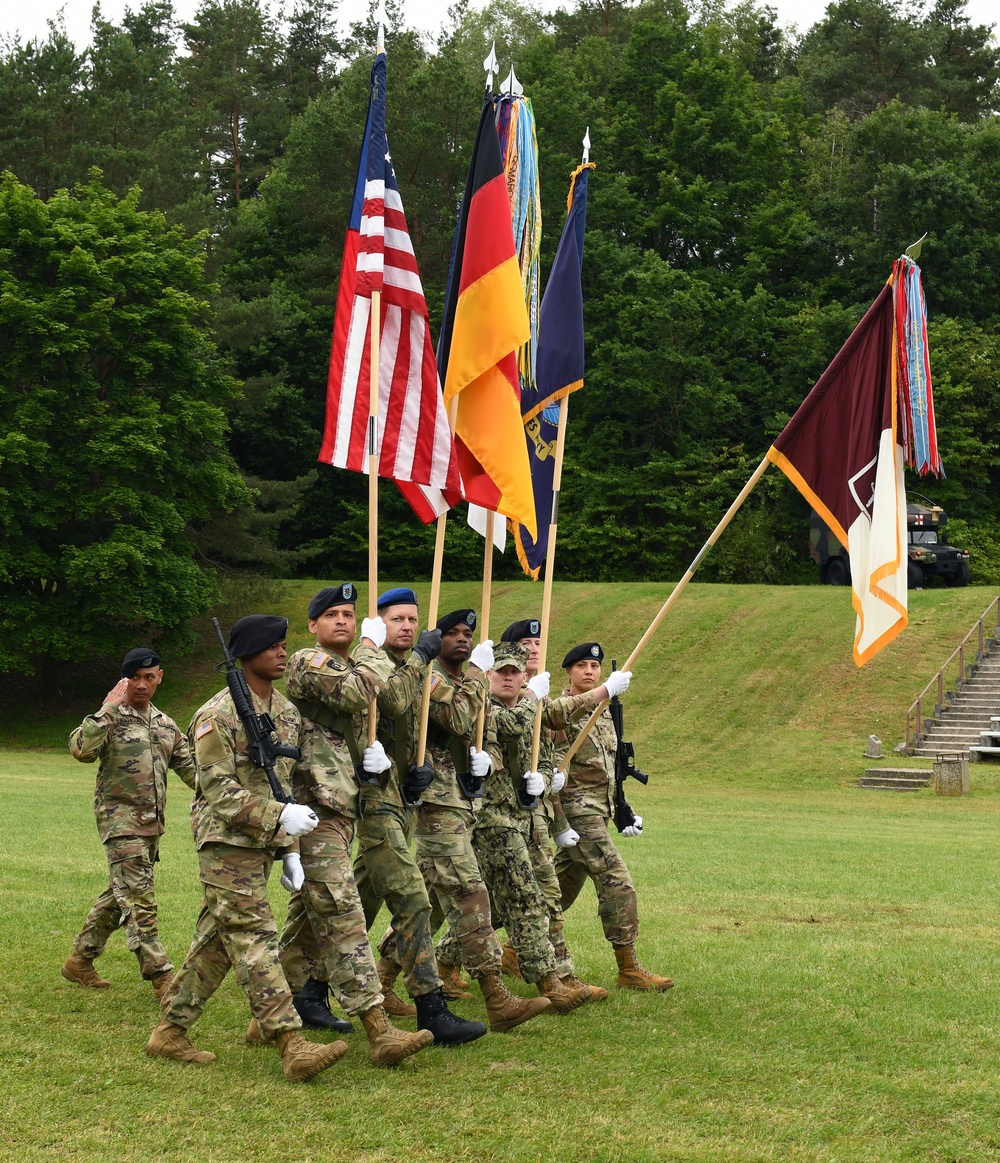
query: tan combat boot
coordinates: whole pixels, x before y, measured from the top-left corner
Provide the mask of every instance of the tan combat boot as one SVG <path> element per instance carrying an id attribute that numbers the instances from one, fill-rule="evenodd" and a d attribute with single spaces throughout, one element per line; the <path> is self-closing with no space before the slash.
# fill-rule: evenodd
<path id="1" fill-rule="evenodd" d="M 308 1081 L 340 1060 L 348 1051 L 348 1044 L 343 1041 L 336 1041 L 327 1045 L 308 1042 L 297 1029 L 277 1033 L 274 1038 L 279 1051 L 285 1076 L 289 1081 L 298 1082 Z"/>
<path id="2" fill-rule="evenodd" d="M 67 960 L 61 969 L 61 974 L 66 980 L 94 988 L 110 988 L 112 983 L 100 977 L 94 969 L 93 960 L 74 952 Z"/>
<path id="3" fill-rule="evenodd" d="M 384 996 L 383 1006 L 387 1013 L 393 1017 L 414 1017 L 418 1014 L 416 1007 L 402 1001 L 394 991 L 393 986 L 400 971 L 400 966 L 385 957 L 380 957 L 377 966 L 377 970 L 381 983 L 381 990 Z"/>
<path id="4" fill-rule="evenodd" d="M 567 974 L 560 977 L 560 981 L 569 989 L 585 988 L 590 991 L 589 1001 L 595 1002 L 608 999 L 609 994 L 607 990 L 597 985 L 585 983 L 574 974 Z"/>
<path id="5" fill-rule="evenodd" d="M 172 1023 L 167 1018 L 162 1018 L 148 1040 L 146 1051 L 148 1056 L 167 1058 L 187 1064 L 208 1064 L 216 1061 L 216 1056 L 210 1052 L 197 1050 L 189 1040 L 186 1030 Z"/>
<path id="6" fill-rule="evenodd" d="M 550 1000 L 544 997 L 525 999 L 512 995 L 507 988 L 500 974 L 486 975 L 478 981 L 485 1001 L 490 1029 L 494 1032 L 503 1032 L 521 1024 L 537 1016 L 549 1008 Z"/>
<path id="7" fill-rule="evenodd" d="M 562 1014 L 566 1014 L 578 1008 L 590 1000 L 590 988 L 582 983 L 578 986 L 570 987 L 563 983 L 553 971 L 542 977 L 536 984 L 539 994 L 549 999 L 555 1012 Z"/>
<path id="8" fill-rule="evenodd" d="M 442 965 L 439 963 L 438 970 L 444 994 L 447 1000 L 472 1000 L 472 994 L 468 992 L 469 983 L 463 980 L 457 966 Z"/>
<path id="9" fill-rule="evenodd" d="M 361 1020 L 370 1043 L 372 1064 L 376 1066 L 394 1066 L 408 1057 L 433 1044 L 434 1036 L 430 1030 L 422 1030 L 412 1033 L 400 1030 L 391 1024 L 382 1006 L 375 1006 L 361 1015 Z"/>
<path id="10" fill-rule="evenodd" d="M 501 948 L 501 964 L 503 973 L 508 976 L 513 978 L 522 979 L 522 975 L 515 950 L 511 941 L 507 940 Z"/>
<path id="11" fill-rule="evenodd" d="M 173 981 L 174 975 L 172 971 L 167 970 L 154 975 L 151 979 L 154 998 L 158 1003 L 162 1003 L 170 988 Z"/>
<path id="12" fill-rule="evenodd" d="M 257 1019 L 253 1017 L 248 1028 L 245 1038 L 246 1044 L 253 1048 L 258 1048 L 267 1044 L 270 1040 L 265 1035 L 258 1023 Z"/>
<path id="13" fill-rule="evenodd" d="M 613 946 L 618 968 L 618 985 L 622 988 L 644 991 L 656 990 L 665 991 L 673 987 L 674 983 L 671 979 L 654 974 L 645 969 L 638 961 L 635 954 L 634 943 L 629 945 Z"/>

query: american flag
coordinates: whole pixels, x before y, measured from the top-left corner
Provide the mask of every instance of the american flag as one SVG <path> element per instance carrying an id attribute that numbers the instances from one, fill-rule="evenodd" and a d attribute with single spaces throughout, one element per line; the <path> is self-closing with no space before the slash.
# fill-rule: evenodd
<path id="1" fill-rule="evenodd" d="M 340 278 L 328 380 L 326 423 L 319 460 L 340 467 L 367 473 L 372 292 L 381 291 L 378 426 L 379 475 L 394 479 L 423 520 L 429 520 L 427 495 L 433 498 L 442 489 L 458 500 L 460 483 L 454 443 L 447 418 L 428 323 L 427 308 L 387 142 L 385 124 L 386 56 L 380 51 L 372 67 L 370 104 Z"/>

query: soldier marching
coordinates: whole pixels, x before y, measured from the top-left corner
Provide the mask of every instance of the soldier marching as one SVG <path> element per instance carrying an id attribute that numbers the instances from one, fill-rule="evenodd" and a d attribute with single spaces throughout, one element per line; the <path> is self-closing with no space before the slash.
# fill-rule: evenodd
<path id="1" fill-rule="evenodd" d="M 210 1064 L 216 1055 L 193 1046 L 188 1033 L 231 967 L 252 1011 L 247 1043 L 277 1048 L 289 1080 L 308 1081 L 348 1053 L 346 1042 L 309 1043 L 301 1027 L 345 1034 L 360 1019 L 374 1066 L 396 1065 L 432 1044 L 455 1045 L 481 1038 L 488 1026 L 453 1014 L 446 997 L 466 997 L 462 966 L 482 991 L 490 1031 L 508 1031 L 549 1010 L 566 1014 L 609 993 L 578 978 L 565 938 L 563 915 L 589 878 L 597 891 L 599 917 L 617 962 L 619 987 L 665 991 L 673 982 L 643 968 L 635 956 L 639 912 L 633 881 L 607 827 L 614 813 L 615 730 L 606 709 L 562 772 L 561 760 L 595 706 L 629 689 L 629 673 L 601 674 L 603 651 L 598 643 L 582 643 L 563 658 L 567 687 L 551 698 L 548 672 L 538 673 L 539 619 L 523 619 L 508 626 L 495 650 L 489 641 L 473 646 L 476 611 L 455 610 L 421 633 L 417 595 L 407 586 L 385 592 L 357 635 L 356 586 L 348 582 L 319 590 L 305 612 L 315 643 L 286 657 L 287 620 L 254 614 L 237 621 L 230 636 L 257 714 L 270 715 L 277 740 L 302 756 L 274 760 L 281 798 L 250 756 L 247 733 L 228 688 L 194 714 L 187 737 L 151 701 L 163 674 L 156 653 L 143 647 L 125 656 L 120 683 L 70 737 L 71 754 L 83 762 L 99 760 L 95 810 L 109 865 L 109 886 L 96 902 L 61 974 L 85 987 L 108 988 L 93 966 L 114 929 L 121 927 L 163 1011 L 146 1053 L 185 1063 Z M 171 766 L 193 791 L 191 821 L 204 897 L 189 953 L 176 975 L 158 936 L 152 874 L 165 824 L 166 772 Z M 268 895 L 268 874 L 278 858 L 290 902 L 280 939 Z M 417 766 L 421 693 L 430 670 L 430 717 L 425 762 Z M 392 923 L 374 953 L 367 934 L 384 903 Z M 526 999 L 508 991 L 503 972 L 534 986 L 539 997 Z M 537 770 L 530 770 L 535 712 L 543 722 Z M 390 1018 L 416 1017 L 417 1033 L 398 1028 Z M 400 977 L 414 1004 L 403 1002 L 394 989 Z M 476 720 L 483 717 L 483 744 L 476 747 Z M 638 816 L 624 835 L 643 835 Z M 348 1018 L 333 1016 L 331 994 Z M 284 676 L 287 698 L 273 685 Z M 494 929 L 507 929 L 503 949 Z"/>

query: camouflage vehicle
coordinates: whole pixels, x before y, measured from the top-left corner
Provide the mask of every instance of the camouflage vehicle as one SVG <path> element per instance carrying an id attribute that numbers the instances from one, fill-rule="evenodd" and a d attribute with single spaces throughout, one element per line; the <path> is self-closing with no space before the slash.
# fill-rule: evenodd
<path id="1" fill-rule="evenodd" d="M 908 551 L 907 578 L 909 588 L 920 588 L 928 584 L 933 577 L 940 577 L 948 586 L 966 586 L 970 579 L 969 553 L 948 544 L 944 529 L 948 516 L 939 506 L 910 503 L 907 507 L 907 529 Z M 810 554 L 819 567 L 821 583 L 841 586 L 851 582 L 849 553 L 814 510 L 810 517 Z"/>

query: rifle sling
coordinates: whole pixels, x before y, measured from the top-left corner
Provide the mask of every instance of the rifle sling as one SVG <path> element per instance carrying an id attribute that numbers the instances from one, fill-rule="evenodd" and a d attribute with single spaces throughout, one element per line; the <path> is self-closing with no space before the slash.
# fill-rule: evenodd
<path id="1" fill-rule="evenodd" d="M 333 730 L 342 736 L 347 744 L 352 761 L 357 769 L 362 763 L 362 758 L 354 730 L 353 717 L 342 713 L 338 713 L 318 701 L 308 701 L 289 697 L 292 704 L 299 710 L 300 714 L 328 730 Z"/>

